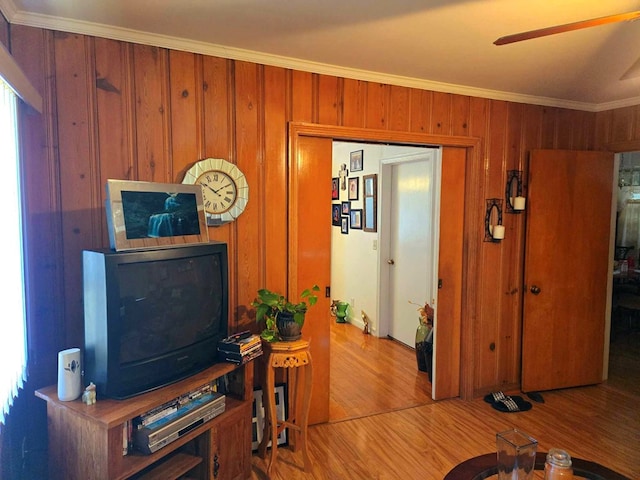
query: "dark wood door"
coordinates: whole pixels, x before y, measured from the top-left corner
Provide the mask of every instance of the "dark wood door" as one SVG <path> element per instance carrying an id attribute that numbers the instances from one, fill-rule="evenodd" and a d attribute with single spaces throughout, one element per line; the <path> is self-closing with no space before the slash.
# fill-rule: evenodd
<path id="1" fill-rule="evenodd" d="M 613 153 L 554 150 L 533 150 L 529 162 L 523 320 L 522 349 L 522 390 L 526 392 L 546 390 L 598 383 L 602 381 L 606 312 L 606 305 L 613 181 Z"/>

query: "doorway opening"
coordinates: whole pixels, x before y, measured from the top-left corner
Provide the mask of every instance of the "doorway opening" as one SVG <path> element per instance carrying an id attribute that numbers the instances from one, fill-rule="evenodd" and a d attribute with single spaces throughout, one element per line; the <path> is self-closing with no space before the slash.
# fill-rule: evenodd
<path id="1" fill-rule="evenodd" d="M 616 208 L 613 218 L 614 226 L 613 274 L 611 302 L 611 317 L 608 358 L 608 363 L 606 371 L 607 383 L 611 387 L 640 395 L 640 319 L 640 151 L 618 153 L 616 160 L 617 169 Z"/>
<path id="2" fill-rule="evenodd" d="M 480 139 L 468 137 L 454 137 L 408 132 L 384 131 L 293 122 L 289 126 L 289 180 L 290 196 L 288 222 L 288 289 L 295 291 L 306 285 L 320 282 L 328 286 L 331 282 L 331 241 L 332 225 L 324 222 L 318 211 L 330 215 L 332 191 L 328 186 L 336 173 L 331 170 L 332 144 L 333 140 L 430 147 L 440 144 L 442 151 L 442 184 L 448 187 L 441 190 L 441 218 L 447 220 L 440 223 L 439 267 L 442 284 L 438 289 L 439 316 L 447 316 L 448 322 L 437 322 L 434 331 L 434 345 L 438 344 L 438 337 L 447 338 L 433 351 L 434 373 L 432 383 L 432 396 L 437 400 L 456 397 L 471 398 L 474 390 L 473 373 L 461 360 L 472 356 L 474 332 L 469 318 L 474 318 L 479 305 L 469 296 L 469 286 L 478 279 L 478 262 L 474 261 L 480 246 L 473 238 L 480 225 L 476 217 L 464 213 L 481 208 L 481 182 L 472 180 L 481 177 L 482 163 L 479 159 Z M 311 424 L 329 421 L 330 325 L 332 321 L 312 321 L 324 314 L 321 310 L 307 312 L 313 318 L 305 324 L 306 336 L 314 339 L 312 346 L 314 369 Z M 321 301 L 328 312 L 330 302 L 328 296 Z"/>
<path id="3" fill-rule="evenodd" d="M 335 407 L 330 409 L 330 422 L 420 405 L 431 402 L 431 385 L 427 373 L 418 370 L 414 347 L 415 334 L 418 324 L 417 304 L 435 304 L 437 290 L 440 165 L 441 157 L 439 148 L 334 141 L 332 158 L 333 190 L 332 201 L 331 300 L 349 303 L 348 324 L 334 324 L 331 328 L 331 355 L 330 396 Z M 376 227 L 367 229 L 365 214 L 371 211 L 371 192 L 367 192 L 367 181 L 376 175 Z M 395 255 L 399 261 L 405 286 L 396 285 L 397 274 L 389 260 Z M 349 367 L 358 378 L 349 380 Z M 364 378 L 373 375 L 367 384 L 363 385 Z M 402 295 L 393 294 L 399 289 L 403 291 Z M 350 401 L 360 397 L 359 403 Z M 398 252 L 404 253 L 404 262 Z M 387 387 L 381 390 L 376 384 Z M 343 365 L 349 359 L 350 366 Z M 399 239 L 405 243 L 398 246 Z"/>

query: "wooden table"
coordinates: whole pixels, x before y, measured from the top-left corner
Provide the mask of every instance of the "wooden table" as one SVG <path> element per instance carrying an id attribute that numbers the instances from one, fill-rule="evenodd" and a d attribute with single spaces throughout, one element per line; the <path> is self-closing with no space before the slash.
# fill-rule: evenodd
<path id="1" fill-rule="evenodd" d="M 490 453 L 474 457 L 459 464 L 450 471 L 444 478 L 444 480 L 481 480 L 497 476 L 497 457 L 496 453 Z M 575 479 L 582 478 L 592 480 L 632 480 L 624 476 L 597 463 L 577 458 L 572 458 Z M 535 471 L 544 470 L 544 466 L 547 452 L 537 452 L 535 463 Z"/>
<path id="2" fill-rule="evenodd" d="M 312 468 L 307 449 L 307 431 L 312 383 L 312 363 L 308 340 L 298 340 L 291 342 L 263 342 L 263 355 L 265 370 L 263 388 L 263 403 L 265 407 L 265 419 L 263 435 L 258 451 L 261 457 L 265 459 L 267 446 L 271 441 L 271 454 L 266 474 L 271 475 L 271 470 L 275 465 L 277 457 L 277 437 L 284 428 L 288 428 L 291 437 L 290 441 L 295 448 L 299 444 L 302 451 L 304 462 L 304 469 L 307 473 Z M 287 370 L 290 396 L 289 403 L 289 415 L 284 421 L 277 420 L 274 391 L 275 373 L 275 368 L 283 368 Z"/>

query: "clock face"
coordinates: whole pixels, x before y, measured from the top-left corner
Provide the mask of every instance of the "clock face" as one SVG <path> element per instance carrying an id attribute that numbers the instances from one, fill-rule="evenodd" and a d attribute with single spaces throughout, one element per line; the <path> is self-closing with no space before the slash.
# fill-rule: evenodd
<path id="1" fill-rule="evenodd" d="M 243 173 L 234 164 L 222 159 L 209 158 L 196 162 L 186 173 L 182 183 L 201 185 L 203 193 L 204 207 L 207 224 L 211 226 L 218 226 L 235 220 L 244 210 L 248 201 L 249 186 Z"/>
<path id="2" fill-rule="evenodd" d="M 226 212 L 232 207 L 236 200 L 237 196 L 237 190 L 235 182 L 229 175 L 222 171 L 211 170 L 198 177 L 195 183 L 200 184 L 203 188 L 204 207 L 206 212 L 212 214 L 221 214 Z"/>

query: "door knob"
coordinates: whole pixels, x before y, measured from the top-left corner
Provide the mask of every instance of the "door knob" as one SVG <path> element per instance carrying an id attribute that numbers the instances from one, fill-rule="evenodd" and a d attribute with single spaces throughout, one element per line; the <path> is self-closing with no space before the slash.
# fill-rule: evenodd
<path id="1" fill-rule="evenodd" d="M 388 259 L 387 263 L 390 265 L 394 265 L 395 263 L 393 259 Z"/>
<path id="2" fill-rule="evenodd" d="M 535 295 L 538 295 L 540 292 L 541 291 L 539 287 L 535 285 L 532 285 L 530 288 L 530 292 Z"/>

